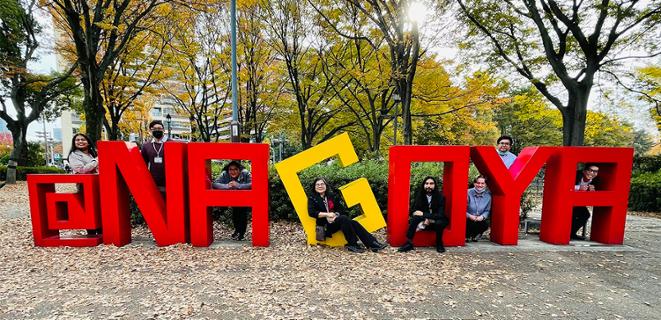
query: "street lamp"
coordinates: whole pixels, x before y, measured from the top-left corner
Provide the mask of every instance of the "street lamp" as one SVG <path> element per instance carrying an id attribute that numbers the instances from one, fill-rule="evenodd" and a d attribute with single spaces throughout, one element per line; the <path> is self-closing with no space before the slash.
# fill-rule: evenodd
<path id="1" fill-rule="evenodd" d="M 171 124 L 172 118 L 170 114 L 168 113 L 166 116 L 166 120 L 168 132 L 168 139 L 170 139 L 171 135 Z"/>

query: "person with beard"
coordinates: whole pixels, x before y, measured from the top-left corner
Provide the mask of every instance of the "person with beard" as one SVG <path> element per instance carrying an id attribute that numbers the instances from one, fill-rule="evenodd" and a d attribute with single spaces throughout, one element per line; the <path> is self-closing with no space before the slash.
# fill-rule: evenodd
<path id="1" fill-rule="evenodd" d="M 413 239 L 417 231 L 426 230 L 434 230 L 436 233 L 436 250 L 440 253 L 445 252 L 443 241 L 443 231 L 449 222 L 444 213 L 444 197 L 437 187 L 436 179 L 428 175 L 423 181 L 416 195 L 407 232 L 407 240 L 406 244 L 398 249 L 399 253 L 414 250 Z"/>
<path id="2" fill-rule="evenodd" d="M 213 182 L 212 186 L 214 189 L 227 190 L 246 190 L 251 189 L 252 183 L 250 172 L 246 169 L 237 160 L 233 160 L 223 168 L 219 177 Z M 232 207 L 232 219 L 235 230 L 231 237 L 234 240 L 240 241 L 243 240 L 247 227 L 248 208 L 244 207 Z"/>
<path id="3" fill-rule="evenodd" d="M 467 221 L 466 230 L 466 240 L 476 242 L 489 227 L 488 221 L 487 220 L 490 214 L 491 206 L 491 195 L 486 186 L 486 178 L 479 174 L 473 181 L 474 187 L 468 190 L 467 195 L 467 208 L 466 217 Z"/>
<path id="4" fill-rule="evenodd" d="M 331 237 L 336 232 L 341 230 L 345 237 L 348 243 L 347 250 L 351 252 L 358 253 L 364 252 L 363 247 L 358 244 L 358 239 L 373 252 L 377 252 L 387 247 L 387 245 L 381 243 L 372 235 L 358 222 L 345 215 L 345 208 L 333 195 L 330 191 L 329 183 L 323 178 L 316 178 L 313 183 L 313 195 L 308 197 L 308 212 L 309 216 L 316 219 L 316 226 L 324 229 L 323 238 Z"/>
<path id="5" fill-rule="evenodd" d="M 588 192 L 595 191 L 599 181 L 597 177 L 599 168 L 596 164 L 590 163 L 586 163 L 583 170 L 577 171 L 576 175 L 575 190 Z M 570 239 L 575 240 L 585 240 L 585 237 L 577 234 L 578 230 L 582 227 L 584 228 L 591 214 L 586 206 L 582 206 L 580 207 L 574 207 L 572 213 L 572 224 L 571 228 Z"/>
<path id="6" fill-rule="evenodd" d="M 511 136 L 503 135 L 497 139 L 497 152 L 501 158 L 508 170 L 515 160 L 516 160 L 517 156 L 510 151 L 513 144 L 513 140 Z"/>
<path id="7" fill-rule="evenodd" d="M 153 137 L 151 141 L 143 144 L 141 148 L 141 153 L 144 160 L 147 165 L 151 175 L 159 190 L 164 196 L 165 192 L 165 182 L 164 143 L 168 140 L 164 135 L 164 126 L 161 120 L 154 120 L 149 123 L 149 128 Z"/>

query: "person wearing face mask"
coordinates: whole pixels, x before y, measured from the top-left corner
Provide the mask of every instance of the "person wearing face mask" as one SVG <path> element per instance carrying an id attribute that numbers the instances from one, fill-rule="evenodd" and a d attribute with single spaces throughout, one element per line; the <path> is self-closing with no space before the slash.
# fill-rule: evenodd
<path id="1" fill-rule="evenodd" d="M 579 170 L 576 174 L 575 191 L 584 192 L 596 191 L 596 186 L 599 182 L 597 177 L 599 168 L 596 164 L 590 163 L 586 163 L 583 170 Z M 587 207 L 583 206 L 584 207 L 574 207 L 572 213 L 572 224 L 570 236 L 570 239 L 575 240 L 585 240 L 585 237 L 578 235 L 577 232 L 581 227 L 585 228 L 586 223 L 590 216 L 591 215 Z"/>
<path id="2" fill-rule="evenodd" d="M 468 190 L 467 195 L 467 207 L 466 218 L 467 222 L 466 227 L 466 241 L 477 241 L 489 227 L 488 221 L 487 220 L 490 214 L 491 206 L 491 195 L 486 186 L 486 178 L 479 174 L 473 181 L 474 187 Z"/>
<path id="3" fill-rule="evenodd" d="M 165 169 L 164 145 L 168 138 L 164 136 L 164 126 L 161 120 L 154 120 L 149 123 L 149 128 L 153 137 L 150 141 L 143 144 L 141 148 L 141 153 L 144 160 L 148 167 L 154 181 L 162 194 L 165 194 Z"/>
<path id="4" fill-rule="evenodd" d="M 213 182 L 212 186 L 214 189 L 227 190 L 246 190 L 251 189 L 252 183 L 250 172 L 241 165 L 240 162 L 233 160 L 223 168 L 219 177 Z M 232 219 L 235 230 L 231 237 L 234 240 L 240 241 L 243 240 L 247 227 L 247 222 L 248 208 L 244 207 L 232 207 Z"/>
<path id="5" fill-rule="evenodd" d="M 512 147 L 513 141 L 512 137 L 504 135 L 497 139 L 497 152 L 501 158 L 508 170 L 515 160 L 516 160 L 517 156 L 510 151 L 511 147 Z"/>
<path id="6" fill-rule="evenodd" d="M 346 247 L 348 251 L 356 253 L 361 253 L 365 251 L 363 247 L 358 244 L 358 239 L 373 252 L 377 252 L 387 247 L 387 245 L 380 242 L 372 235 L 357 221 L 352 219 L 345 215 L 345 208 L 334 196 L 330 191 L 330 187 L 324 178 L 318 178 L 314 180 L 312 187 L 314 191 L 312 195 L 308 197 L 308 212 L 309 216 L 316 219 L 316 225 L 320 230 L 319 241 L 331 236 L 338 231 L 342 231 L 348 243 Z"/>
<path id="7" fill-rule="evenodd" d="M 444 213 L 444 196 L 438 189 L 435 177 L 428 176 L 424 178 L 422 183 L 416 194 L 415 200 L 413 204 L 413 210 L 407 232 L 407 240 L 406 244 L 398 249 L 398 252 L 406 252 L 414 250 L 413 239 L 417 231 L 428 230 L 434 230 L 436 233 L 436 248 L 437 252 L 441 253 L 445 252 L 443 241 L 443 232 L 445 227 L 450 223 Z"/>

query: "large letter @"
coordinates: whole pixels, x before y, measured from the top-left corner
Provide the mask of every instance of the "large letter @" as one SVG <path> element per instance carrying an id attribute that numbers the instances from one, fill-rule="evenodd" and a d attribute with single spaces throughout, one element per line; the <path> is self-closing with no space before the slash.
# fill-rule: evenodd
<path id="1" fill-rule="evenodd" d="M 302 224 L 307 237 L 308 244 L 316 244 L 315 233 L 315 220 L 308 215 L 307 198 L 299 177 L 298 173 L 325 159 L 338 155 L 341 166 L 345 167 L 357 162 L 358 158 L 347 133 L 344 133 L 276 164 L 276 168 Z M 366 178 L 361 178 L 341 187 L 339 187 L 348 207 L 360 204 L 364 215 L 355 218 L 369 233 L 385 227 L 385 221 Z M 341 231 L 337 233 L 323 243 L 332 246 L 340 246 L 347 243 Z"/>
<path id="2" fill-rule="evenodd" d="M 101 243 L 101 236 L 79 236 L 61 239 L 59 231 L 70 229 L 96 229 L 100 227 L 99 191 L 98 187 L 99 181 L 96 174 L 63 175 L 36 175 L 32 174 L 27 176 L 29 192 L 34 241 L 36 246 L 69 246 L 78 247 L 95 246 Z M 79 193 L 55 193 L 55 183 L 78 183 Z"/>

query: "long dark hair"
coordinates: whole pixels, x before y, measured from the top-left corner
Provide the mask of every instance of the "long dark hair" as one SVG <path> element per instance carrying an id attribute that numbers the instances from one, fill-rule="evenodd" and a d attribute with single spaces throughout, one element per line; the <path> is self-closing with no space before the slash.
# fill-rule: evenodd
<path id="1" fill-rule="evenodd" d="M 76 137 L 80 136 L 84 137 L 87 140 L 88 144 L 88 153 L 93 157 L 97 157 L 97 152 L 95 147 L 88 136 L 83 133 L 76 133 L 73 137 L 72 139 L 70 152 L 69 153 L 69 157 L 74 151 L 79 150 L 76 146 L 75 143 Z"/>
<path id="2" fill-rule="evenodd" d="M 436 178 L 430 176 L 426 176 L 422 181 L 416 193 L 415 197 L 414 204 L 422 204 L 426 205 L 427 203 L 426 192 L 424 188 L 426 181 L 431 179 L 434 183 L 434 188 L 432 192 L 432 203 L 440 201 L 440 196 L 441 196 Z"/>

